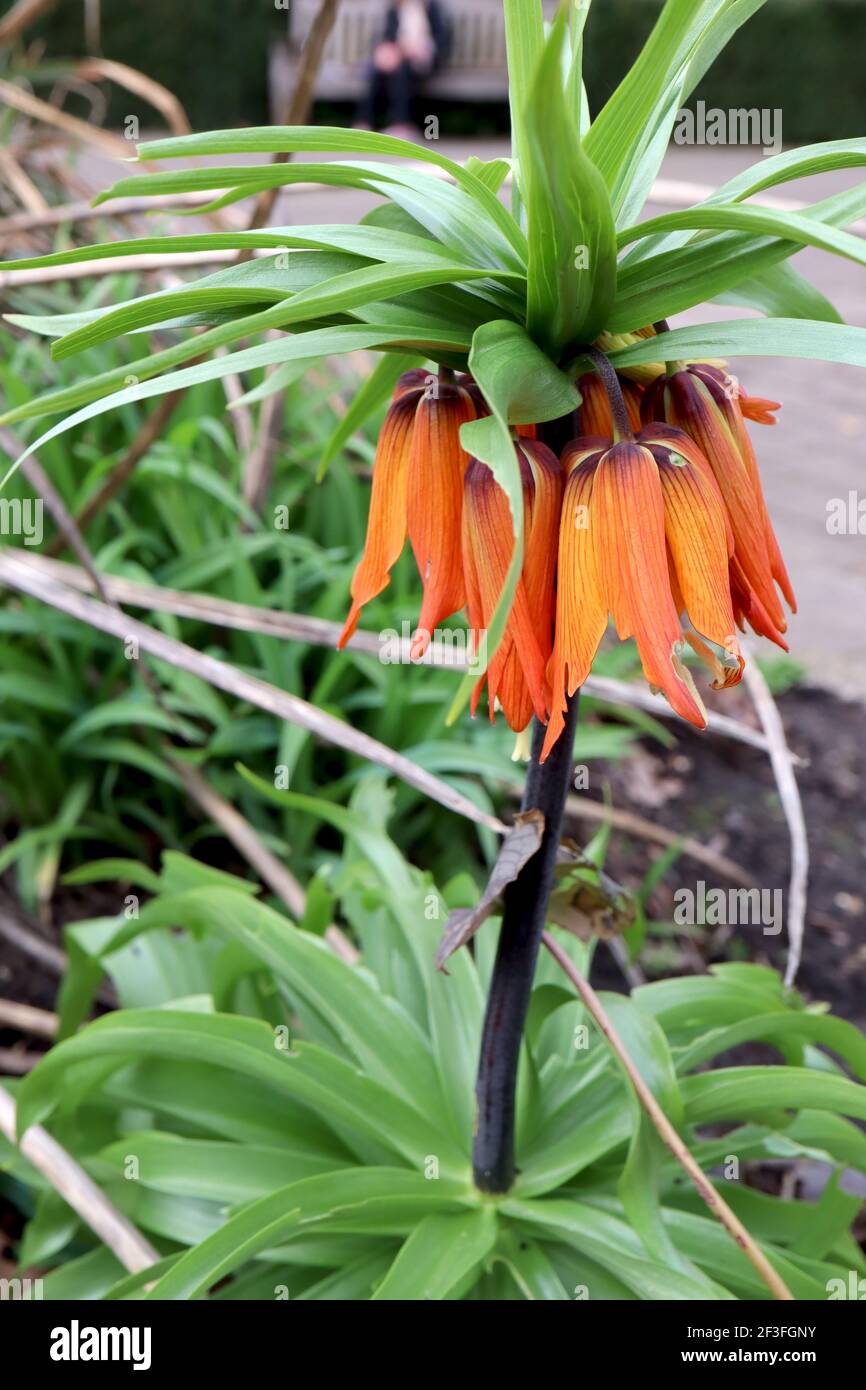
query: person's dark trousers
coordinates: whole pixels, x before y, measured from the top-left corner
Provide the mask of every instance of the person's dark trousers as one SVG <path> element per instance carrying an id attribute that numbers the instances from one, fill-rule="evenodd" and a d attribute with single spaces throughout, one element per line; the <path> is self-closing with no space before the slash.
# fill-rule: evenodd
<path id="1" fill-rule="evenodd" d="M 359 107 L 357 117 L 359 122 L 375 128 L 377 112 L 384 104 L 387 109 L 387 124 L 406 125 L 412 123 L 412 105 L 417 78 L 410 62 L 406 60 L 392 72 L 383 72 L 370 65 L 366 95 Z"/>

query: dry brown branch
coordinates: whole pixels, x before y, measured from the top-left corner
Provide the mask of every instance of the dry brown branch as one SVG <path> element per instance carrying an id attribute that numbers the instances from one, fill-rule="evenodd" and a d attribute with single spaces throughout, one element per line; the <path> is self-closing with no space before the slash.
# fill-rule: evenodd
<path id="1" fill-rule="evenodd" d="M 325 45 L 335 23 L 339 0 L 323 0 L 312 24 L 302 51 L 296 85 L 282 124 L 290 126 L 305 124 L 308 120 L 313 102 L 315 82 L 321 65 Z M 250 230 L 265 226 L 269 220 L 275 202 L 281 190 L 279 186 L 261 191 L 255 202 L 249 224 Z M 289 161 L 292 155 L 288 152 L 279 152 L 273 156 L 272 163 L 284 163 Z M 247 258 L 242 251 L 240 259 Z"/>
<path id="2" fill-rule="evenodd" d="M 262 880 L 287 907 L 296 920 L 302 918 L 306 909 L 306 895 L 302 886 L 290 871 L 272 854 L 254 828 L 232 805 L 215 791 L 194 767 L 177 759 L 172 759 L 172 765 L 181 778 L 189 795 L 214 822 L 253 868 Z M 325 938 L 335 953 L 348 963 L 353 965 L 359 958 L 359 953 L 341 930 L 334 923 L 326 929 Z"/>
<path id="3" fill-rule="evenodd" d="M 43 1054 L 36 1052 L 24 1051 L 14 1048 L 0 1048 L 0 1074 L 8 1076 L 23 1076 L 33 1069 L 41 1059 Z"/>
<path id="4" fill-rule="evenodd" d="M 17 0 L 0 20 L 0 46 L 6 46 L 13 42 L 33 23 L 44 13 L 54 5 L 55 0 Z"/>
<path id="5" fill-rule="evenodd" d="M 5 896 L 0 906 L 0 938 L 22 954 L 35 961 L 52 976 L 61 977 L 65 974 L 68 963 L 65 953 L 58 947 L 44 938 L 39 924 L 28 919 L 17 906 Z M 97 998 L 108 1007 L 117 1007 L 116 992 L 110 982 L 106 981 L 99 988 Z"/>
<path id="6" fill-rule="evenodd" d="M 274 451 L 279 437 L 284 397 L 282 390 L 265 397 L 261 404 L 259 415 L 258 429 L 253 446 L 247 455 L 244 468 L 242 494 L 244 501 L 250 509 L 258 513 L 264 504 L 270 486 L 273 470 Z"/>
<path id="7" fill-rule="evenodd" d="M 87 81 L 106 79 L 141 97 L 162 115 L 167 124 L 176 135 L 190 134 L 192 129 L 181 102 L 170 90 L 138 70 L 123 63 L 99 57 L 90 57 L 76 64 L 73 74 Z"/>
<path id="8" fill-rule="evenodd" d="M 130 1273 L 142 1272 L 158 1261 L 159 1255 L 150 1243 L 113 1204 L 65 1149 L 40 1125 L 31 1125 L 19 1139 L 16 1133 L 16 1109 L 14 1100 L 5 1088 L 0 1087 L 0 1128 L 6 1137 L 43 1176 L 96 1234 Z"/>
<path id="9" fill-rule="evenodd" d="M 185 393 L 181 391 L 174 391 L 162 397 L 154 410 L 145 421 L 124 455 L 110 471 L 96 492 L 84 505 L 73 521 L 79 531 L 83 531 L 93 519 L 117 494 L 129 479 L 142 458 L 160 436 Z M 67 542 L 62 530 L 45 548 L 45 557 L 55 556 L 63 552 Z"/>
<path id="10" fill-rule="evenodd" d="M 122 138 L 60 110 L 6 79 L 0 79 L 0 100 L 21 113 L 60 130 L 66 135 L 100 149 L 112 158 L 126 161 L 129 157 L 129 143 Z"/>
<path id="11" fill-rule="evenodd" d="M 24 207 L 32 214 L 39 216 L 47 210 L 47 203 L 39 189 L 19 163 L 10 150 L 0 146 L 0 175 Z"/>
<path id="12" fill-rule="evenodd" d="M 21 465 L 23 475 L 41 498 L 46 502 L 65 543 L 78 558 L 96 592 L 105 600 L 106 596 L 101 578 L 80 531 L 50 479 L 36 457 L 31 455 Z M 4 427 L 0 427 L 0 447 L 13 458 L 22 452 L 22 444 L 13 433 Z"/>
<path id="13" fill-rule="evenodd" d="M 39 267 L 28 270 L 8 270 L 0 272 L 0 290 L 34 284 L 52 283 L 60 281 L 115 274 L 119 271 L 141 273 L 191 266 L 206 266 L 230 263 L 234 259 L 235 252 L 214 250 L 198 252 L 155 253 L 125 257 L 121 259 L 109 258 L 60 266 Z"/>
<path id="14" fill-rule="evenodd" d="M 256 632 L 283 639 L 303 641 L 313 645 L 335 647 L 342 629 L 339 624 L 302 615 L 274 611 L 194 593 L 179 591 L 103 574 L 102 580 L 108 594 L 117 601 L 138 607 L 203 621 L 234 630 Z M 590 676 L 582 687 L 586 694 L 610 702 L 640 708 L 646 708 L 646 699 L 654 699 L 643 687 L 608 678 Z M 74 567 L 25 550 L 10 548 L 8 552 L 40 573 L 46 573 L 83 592 L 93 592 L 93 587 L 87 577 Z M 742 742 L 766 752 L 769 746 L 764 735 L 726 717 L 709 714 L 708 732 Z M 347 645 L 352 650 L 378 657 L 383 649 L 378 634 L 359 629 Z M 434 653 L 430 647 L 425 662 L 462 673 L 467 668 L 456 650 Z M 660 703 L 652 709 L 657 716 L 678 720 L 678 716 L 666 704 Z M 400 643 L 401 660 L 408 661 L 412 642 Z"/>
<path id="15" fill-rule="evenodd" d="M 676 714 L 662 697 L 655 695 L 646 685 L 625 683 L 617 679 L 594 675 L 587 680 L 583 687 L 586 694 L 594 698 L 601 698 L 612 703 L 624 703 L 647 712 L 656 718 L 680 720 Z M 765 752 L 769 751 L 767 740 L 762 734 L 739 721 L 713 711 L 708 713 L 707 731 L 717 735 L 726 736 Z M 628 693 L 628 699 L 623 699 L 624 691 Z"/>
<path id="16" fill-rule="evenodd" d="M 708 1180 L 647 1086 L 630 1056 L 595 991 L 553 937 L 545 931 L 542 938 L 544 945 L 569 978 L 623 1068 L 643 1108 L 657 1132 L 673 1156 L 687 1174 L 699 1195 L 748 1259 L 774 1297 L 782 1301 L 793 1301 L 793 1296 L 745 1227 L 714 1186 Z"/>
<path id="17" fill-rule="evenodd" d="M 0 937 L 23 954 L 36 961 L 53 975 L 61 976 L 65 973 L 67 962 L 64 952 L 41 936 L 37 928 L 21 918 L 19 914 L 11 912 L 4 907 L 0 907 Z"/>
<path id="18" fill-rule="evenodd" d="M 128 216 L 153 211 L 171 210 L 178 207 L 187 209 L 206 205 L 208 198 L 196 192 L 180 193 L 173 194 L 144 196 L 130 196 L 113 200 L 110 210 L 102 206 L 94 207 L 91 201 L 74 201 L 49 208 L 42 214 L 16 214 L 0 220 L 0 239 L 63 224 Z M 234 210 L 230 208 L 222 211 L 227 221 Z"/>
<path id="19" fill-rule="evenodd" d="M 296 917 L 304 916 L 306 896 L 300 884 L 267 848 L 250 823 L 212 788 L 198 770 L 175 757 L 170 744 L 165 740 L 164 751 L 167 760 L 193 799 L 217 824 L 275 894 L 280 897 Z M 124 616 L 116 601 L 107 594 L 92 557 L 77 526 L 36 458 L 31 456 L 22 466 L 32 484 L 48 504 L 61 533 L 82 562 L 82 566 L 103 602 L 108 604 L 120 619 Z M 332 924 L 326 931 L 326 939 L 338 955 L 351 962 L 358 959 L 358 953 L 339 928 Z M 158 678 L 142 663 L 142 673 L 153 696 L 168 715 Z M 5 448 L 20 449 L 20 444 L 10 432 L 0 429 L 0 442 Z"/>
<path id="20" fill-rule="evenodd" d="M 565 808 L 566 817 L 609 823 L 617 829 L 667 847 L 679 844 L 682 854 L 706 866 L 723 877 L 743 886 L 758 886 L 750 873 L 740 865 L 689 836 L 681 835 L 629 811 L 607 806 L 584 797 L 567 797 Z"/>
<path id="21" fill-rule="evenodd" d="M 238 375 L 233 372 L 222 378 L 224 394 L 229 405 L 228 420 L 234 434 L 238 449 L 242 457 L 247 458 L 254 446 L 255 433 L 251 411 L 242 401 L 245 389 Z M 228 355 L 228 348 L 219 348 L 216 353 L 219 357 Z"/>
<path id="22" fill-rule="evenodd" d="M 0 581 L 124 642 L 131 641 L 142 651 L 196 676 L 239 699 L 248 702 L 356 756 L 376 764 L 447 809 L 500 834 L 506 829 L 500 820 L 484 812 L 442 780 L 415 765 L 409 759 L 299 697 L 278 689 L 259 678 L 250 676 L 215 658 L 202 653 L 100 602 L 82 596 L 13 557 L 9 552 L 0 553 Z"/>
<path id="23" fill-rule="evenodd" d="M 21 1032 L 50 1039 L 55 1036 L 58 1025 L 57 1014 L 12 1000 L 0 999 L 0 1026 L 14 1028 Z"/>
<path id="24" fill-rule="evenodd" d="M 758 712 L 769 746 L 769 755 L 789 830 L 791 849 L 791 866 L 786 917 L 789 943 L 789 952 L 785 975 L 785 985 L 790 988 L 793 984 L 800 964 L 805 928 L 809 865 L 809 843 L 804 811 L 793 767 L 793 755 L 788 746 L 783 723 L 776 703 L 756 659 L 752 657 L 746 664 L 745 680 Z"/>

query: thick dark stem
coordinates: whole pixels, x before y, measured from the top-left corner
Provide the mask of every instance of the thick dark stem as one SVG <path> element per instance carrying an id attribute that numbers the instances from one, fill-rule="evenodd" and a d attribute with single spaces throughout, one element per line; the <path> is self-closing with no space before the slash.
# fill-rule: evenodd
<path id="1" fill-rule="evenodd" d="M 598 349 L 590 348 L 587 354 L 592 360 L 606 390 L 613 420 L 616 440 L 632 441 L 634 437 L 619 380 L 615 370 L 606 355 Z"/>
<path id="2" fill-rule="evenodd" d="M 564 803 L 572 779 L 572 751 L 578 712 L 579 692 L 570 699 L 563 732 L 543 765 L 538 761 L 547 729 L 536 721 L 530 762 L 521 810 L 539 809 L 546 819 L 541 846 L 506 891 L 497 952 L 485 1014 L 476 1087 L 477 1123 L 473 1149 L 474 1184 L 486 1193 L 508 1192 L 515 1178 L 515 1096 L 520 1047 L 561 834 Z"/>

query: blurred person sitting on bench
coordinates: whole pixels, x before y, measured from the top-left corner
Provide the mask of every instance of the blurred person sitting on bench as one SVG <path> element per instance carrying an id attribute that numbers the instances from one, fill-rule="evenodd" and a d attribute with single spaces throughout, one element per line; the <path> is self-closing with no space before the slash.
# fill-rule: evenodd
<path id="1" fill-rule="evenodd" d="M 387 108 L 388 132 L 408 138 L 415 138 L 419 132 L 412 119 L 413 98 L 421 82 L 440 66 L 447 56 L 450 39 L 450 27 L 439 0 L 394 0 L 388 6 L 381 40 L 375 45 L 369 70 L 366 94 L 358 109 L 356 125 L 361 128 L 375 128 L 377 110 L 383 103 Z"/>

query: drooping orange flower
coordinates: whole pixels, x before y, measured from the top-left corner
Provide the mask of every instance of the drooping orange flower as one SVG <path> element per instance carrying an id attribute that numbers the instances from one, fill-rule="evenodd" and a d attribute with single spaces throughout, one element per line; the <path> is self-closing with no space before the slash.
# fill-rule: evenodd
<path id="1" fill-rule="evenodd" d="M 710 464 L 728 512 L 734 540 L 730 579 L 736 618 L 741 629 L 747 621 L 754 630 L 787 650 L 783 635 L 788 625 L 775 585 L 780 588 L 792 611 L 797 611 L 793 592 L 767 510 L 754 453 L 740 403 L 745 398 L 755 418 L 769 417 L 769 410 L 779 408 L 772 402 L 742 396 L 738 382 L 716 366 L 692 364 L 659 379 L 647 390 L 642 407 L 644 420 L 665 420 L 687 432 Z"/>
<path id="2" fill-rule="evenodd" d="M 425 391 L 418 405 L 408 463 L 408 533 L 423 585 L 423 600 L 412 648 L 413 660 L 423 655 L 438 624 L 464 606 L 465 598 L 461 554 L 461 525 L 464 475 L 469 459 L 460 442 L 460 425 L 477 417 L 469 394 L 460 386 L 437 382 L 435 389 Z"/>
<path id="3" fill-rule="evenodd" d="M 471 709 L 474 715 L 486 679 L 491 720 L 498 702 L 510 727 L 518 733 L 526 727 L 533 713 L 545 722 L 550 702 L 546 669 L 552 646 L 556 544 L 561 508 L 561 467 L 554 453 L 542 443 L 522 438 L 516 444 L 523 488 L 524 512 L 524 561 L 503 639 L 472 696 Z M 513 555 L 513 527 L 508 500 L 488 466 L 473 458 L 465 474 L 462 546 L 469 621 L 473 633 L 487 633 Z"/>
<path id="4" fill-rule="evenodd" d="M 399 379 L 379 436 L 373 470 L 373 480 L 365 550 L 351 583 L 352 605 L 337 647 L 343 647 L 356 629 L 363 606 L 383 591 L 390 581 L 390 572 L 402 551 L 408 532 L 424 586 L 424 599 L 413 646 L 413 656 L 421 656 L 429 643 L 429 636 L 440 621 L 462 607 L 465 599 L 460 552 L 460 527 L 463 475 L 468 458 L 459 441 L 459 425 L 476 417 L 470 395 L 458 385 L 443 381 L 421 369 L 413 369 Z"/>
<path id="5" fill-rule="evenodd" d="M 706 460 L 682 431 L 656 426 L 643 430 L 634 441 L 584 437 L 567 446 L 563 458 L 566 481 L 560 537 L 555 644 L 550 668 L 553 705 L 542 757 L 546 757 L 563 729 L 566 701 L 586 679 L 611 615 L 620 638 L 635 637 L 646 680 L 664 693 L 679 715 L 702 728 L 706 722 L 704 709 L 681 655 L 686 639 L 711 663 L 717 686 L 738 680 L 743 664 L 736 637 L 728 574 L 731 539 L 722 498 Z M 691 626 L 684 632 L 685 614 Z"/>
<path id="6" fill-rule="evenodd" d="M 472 695 L 474 715 L 485 684 L 491 719 L 499 708 L 517 733 L 533 718 L 549 721 L 542 757 L 546 758 L 564 728 L 567 701 L 587 678 L 611 616 L 619 638 L 634 637 L 646 679 L 683 718 L 703 728 L 706 712 L 682 655 L 686 642 L 710 669 L 714 689 L 739 682 L 744 664 L 736 631 L 747 623 L 782 646 L 785 621 L 776 583 L 793 609 L 793 595 L 768 516 L 745 419 L 772 424 L 776 403 L 747 396 L 736 381 L 715 364 L 689 364 L 643 386 L 616 379 L 600 358 L 602 378 L 591 372 L 579 382 L 583 398 L 579 421 L 594 428 L 565 447 L 561 465 L 531 425 L 516 428 L 514 442 L 522 483 L 524 514 L 523 566 L 502 640 Z M 421 658 L 438 624 L 465 606 L 477 649 L 492 624 L 514 549 L 509 501 L 486 464 L 466 456 L 460 441 L 460 425 L 490 412 L 472 376 L 429 375 L 418 369 L 399 381 L 377 447 L 367 542 L 352 583 L 352 607 L 339 645 L 347 642 L 364 604 L 383 590 L 408 533 L 425 589 L 411 657 Z"/>
<path id="7" fill-rule="evenodd" d="M 373 478 L 365 550 L 354 574 L 351 586 L 352 605 L 337 646 L 344 647 L 357 627 L 362 607 L 386 588 L 390 581 L 390 571 L 403 549 L 406 535 L 406 476 L 414 422 L 420 391 L 409 389 L 401 390 L 399 384 L 379 435 L 373 469 Z"/>

